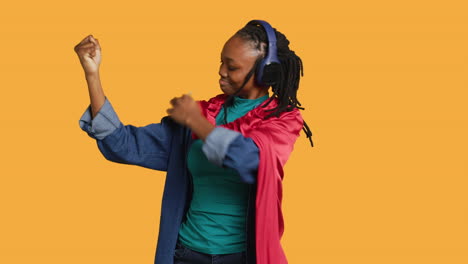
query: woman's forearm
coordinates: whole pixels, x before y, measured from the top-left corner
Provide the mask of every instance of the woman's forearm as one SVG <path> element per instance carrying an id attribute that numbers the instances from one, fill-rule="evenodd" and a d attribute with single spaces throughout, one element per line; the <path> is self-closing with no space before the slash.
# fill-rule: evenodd
<path id="1" fill-rule="evenodd" d="M 212 132 L 215 127 L 215 126 L 210 123 L 205 117 L 200 114 L 196 114 L 189 118 L 188 119 L 186 124 L 201 140 L 205 141 L 207 136 Z"/>
<path id="2" fill-rule="evenodd" d="M 99 111 L 103 105 L 105 101 L 105 96 L 102 87 L 100 79 L 99 72 L 95 72 L 97 73 L 87 73 L 85 74 L 88 87 L 89 94 L 92 114 L 92 118 L 94 118 Z"/>

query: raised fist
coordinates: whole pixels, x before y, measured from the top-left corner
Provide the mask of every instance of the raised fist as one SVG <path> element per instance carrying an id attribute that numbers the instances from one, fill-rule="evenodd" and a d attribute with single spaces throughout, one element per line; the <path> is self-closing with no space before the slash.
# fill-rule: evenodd
<path id="1" fill-rule="evenodd" d="M 98 40 L 91 35 L 86 37 L 79 43 L 74 47 L 74 50 L 77 54 L 80 60 L 80 62 L 86 74 L 97 73 L 99 72 L 99 66 L 101 62 L 101 48 Z"/>

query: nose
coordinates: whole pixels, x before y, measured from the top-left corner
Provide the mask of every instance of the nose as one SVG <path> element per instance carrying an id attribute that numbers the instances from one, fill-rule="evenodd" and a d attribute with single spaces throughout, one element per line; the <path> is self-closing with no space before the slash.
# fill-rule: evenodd
<path id="1" fill-rule="evenodd" d="M 228 76 L 227 71 L 228 73 L 227 68 L 223 63 L 220 66 L 219 71 L 219 75 L 223 78 L 227 78 Z"/>

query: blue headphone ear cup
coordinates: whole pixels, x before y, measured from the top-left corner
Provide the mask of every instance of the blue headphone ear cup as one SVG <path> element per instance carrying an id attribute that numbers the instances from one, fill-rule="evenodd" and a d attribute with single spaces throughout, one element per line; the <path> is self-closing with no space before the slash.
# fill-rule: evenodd
<path id="1" fill-rule="evenodd" d="M 256 71 L 256 79 L 257 85 L 258 85 L 262 87 L 268 87 L 273 85 L 277 83 L 279 80 L 281 72 L 281 67 L 280 63 L 272 62 L 267 65 L 265 65 L 265 61 L 263 59 L 259 64 Z"/>
<path id="2" fill-rule="evenodd" d="M 277 83 L 279 80 L 280 75 L 281 71 L 281 65 L 278 63 L 274 62 L 264 66 L 262 77 L 262 83 L 263 83 L 267 86 L 271 86 Z"/>

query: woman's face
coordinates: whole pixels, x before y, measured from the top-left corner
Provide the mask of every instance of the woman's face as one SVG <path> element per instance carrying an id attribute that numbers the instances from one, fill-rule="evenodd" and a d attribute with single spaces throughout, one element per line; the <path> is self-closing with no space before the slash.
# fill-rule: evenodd
<path id="1" fill-rule="evenodd" d="M 219 69 L 220 81 L 219 81 L 221 90 L 226 94 L 230 95 L 236 92 L 242 85 L 246 76 L 252 69 L 257 59 L 261 54 L 261 51 L 255 49 L 251 43 L 239 37 L 234 35 L 225 44 L 221 53 L 221 64 Z M 268 88 L 261 88 L 254 83 L 255 73 L 246 84 L 242 90 L 238 95 L 248 99 L 255 99 L 267 94 Z"/>

